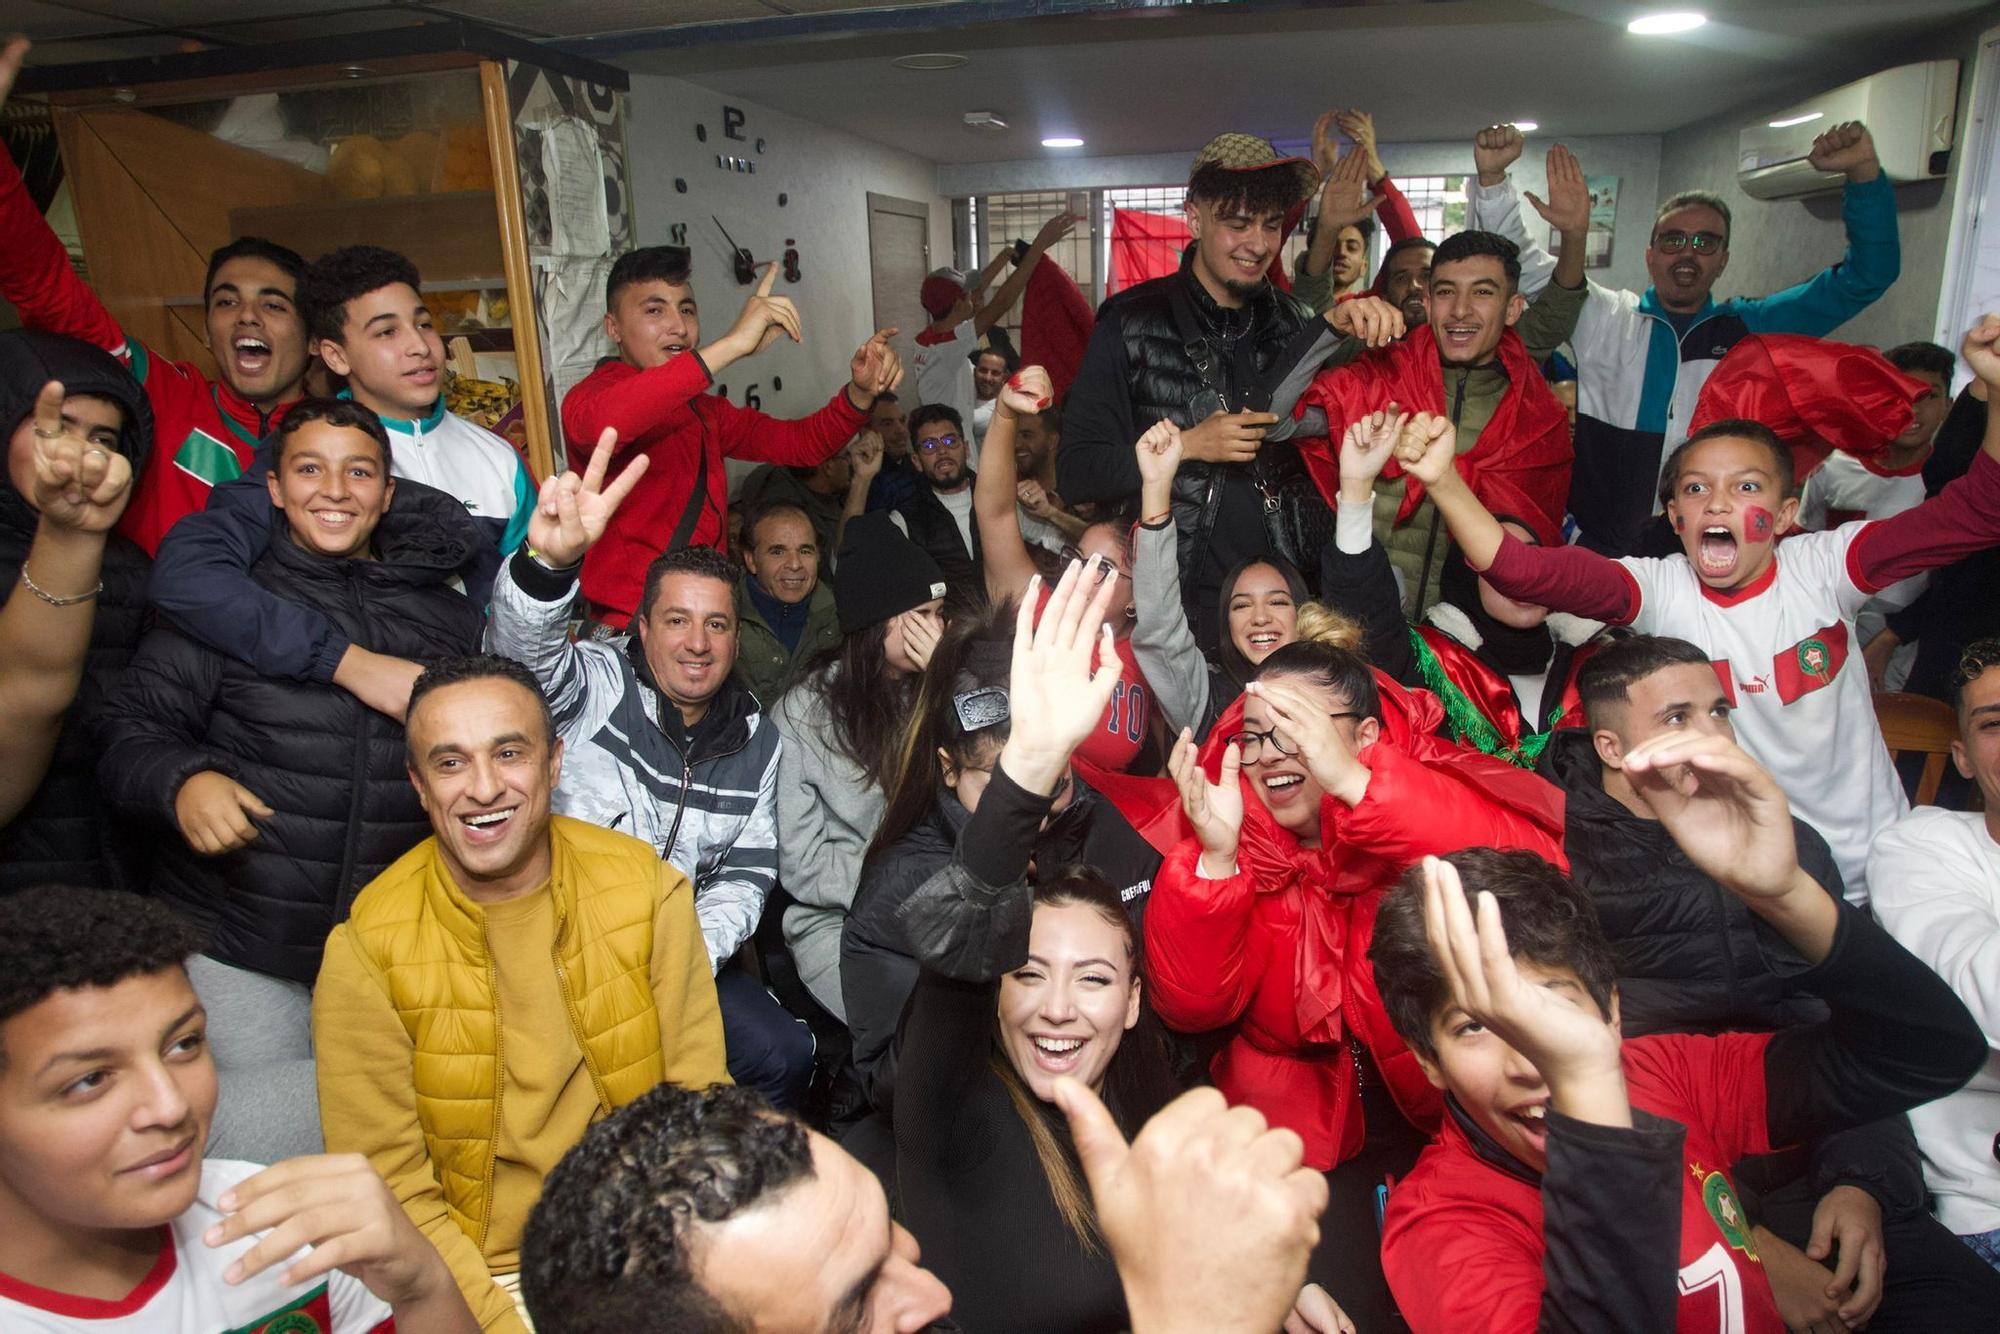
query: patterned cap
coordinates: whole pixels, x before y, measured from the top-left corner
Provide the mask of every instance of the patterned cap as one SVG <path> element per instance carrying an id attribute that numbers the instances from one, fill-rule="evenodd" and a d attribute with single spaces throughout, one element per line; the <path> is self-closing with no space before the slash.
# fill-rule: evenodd
<path id="1" fill-rule="evenodd" d="M 1318 186 L 1319 170 L 1308 158 L 1281 156 L 1267 140 L 1242 132 L 1227 132 L 1215 137 L 1196 154 L 1190 169 L 1190 178 L 1203 167 L 1216 166 L 1229 171 L 1250 172 L 1281 166 L 1292 166 L 1297 177 L 1299 199 L 1305 199 Z"/>

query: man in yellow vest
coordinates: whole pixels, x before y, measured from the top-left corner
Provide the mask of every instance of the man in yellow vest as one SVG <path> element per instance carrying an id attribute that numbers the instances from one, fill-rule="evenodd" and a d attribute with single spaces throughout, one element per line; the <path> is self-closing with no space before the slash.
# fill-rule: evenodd
<path id="1" fill-rule="evenodd" d="M 545 1176 L 593 1122 L 664 1081 L 693 1088 L 726 1081 L 722 1022 L 689 882 L 646 842 L 550 813 L 563 753 L 533 674 L 510 659 L 482 655 L 433 665 L 412 690 L 406 728 L 409 771 L 434 833 L 364 888 L 328 941 L 313 1003 L 322 1123 L 329 1151 L 364 1153 L 445 1259 L 484 1329 L 518 1334 L 526 1328 L 514 1301 L 521 1233 Z"/>

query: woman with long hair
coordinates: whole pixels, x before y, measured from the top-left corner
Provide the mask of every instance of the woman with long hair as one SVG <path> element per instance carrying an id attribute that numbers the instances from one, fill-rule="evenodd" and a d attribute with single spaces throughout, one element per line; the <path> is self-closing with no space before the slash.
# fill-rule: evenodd
<path id="1" fill-rule="evenodd" d="M 1302 1136 L 1306 1164 L 1328 1173 L 1331 1201 L 1310 1275 L 1329 1289 L 1364 1330 L 1391 1329 L 1394 1310 L 1379 1264 L 1374 1206 L 1378 1189 L 1410 1167 L 1439 1113 L 1438 1097 L 1387 1021 L 1365 956 L 1380 895 L 1412 861 L 1469 846 L 1525 848 L 1559 861 L 1563 812 L 1558 794 L 1536 777 L 1432 736 L 1441 712 L 1429 694 L 1404 691 L 1348 649 L 1303 639 L 1272 652 L 1201 748 L 1185 731 L 1169 762 L 1182 807 L 1181 837 L 1161 867 L 1144 926 L 1153 1001 L 1169 1027 L 1190 1033 L 1228 1027 L 1233 1035 L 1209 1067 L 1220 1090 Z"/>
<path id="2" fill-rule="evenodd" d="M 806 666 L 799 680 L 779 698 L 771 712 L 782 739 L 777 776 L 780 882 L 793 902 L 782 918 L 783 933 L 802 983 L 831 1014 L 845 1021 L 840 981 L 840 932 L 860 881 L 863 858 L 884 814 L 888 790 L 923 672 L 942 633 L 943 575 L 932 558 L 879 513 L 856 516 L 846 525 L 835 597 L 843 639 Z"/>
<path id="3" fill-rule="evenodd" d="M 1087 566 L 1066 571 L 1038 622 L 1030 599 L 1015 614 L 1006 691 L 1014 716 L 947 866 L 913 893 L 901 913 L 920 972 L 902 1024 L 893 1129 L 900 1217 L 923 1246 L 926 1263 L 954 1292 L 954 1320 L 967 1331 L 1060 1330 L 1077 1334 L 1127 1329 L 1129 1320 L 1117 1271 L 1102 1240 L 1066 1120 L 1053 1102 L 1056 1080 L 1071 1076 L 1098 1092 L 1127 1136 L 1178 1093 L 1164 1036 L 1146 1005 L 1140 934 L 1112 881 L 1088 865 L 1053 866 L 1042 860 L 1041 829 L 1070 783 L 1070 756 L 1095 727 L 1121 673 L 1103 616 L 1115 592 Z"/>
<path id="4" fill-rule="evenodd" d="M 1275 555 L 1241 562 L 1225 575 L 1218 600 L 1215 663 L 1202 654 L 1183 603 L 1171 487 L 1183 457 L 1181 432 L 1165 419 L 1148 429 L 1134 445 L 1142 483 L 1140 520 L 1133 532 L 1134 627 L 1131 637 L 1134 655 L 1153 686 L 1157 707 L 1171 730 L 1189 729 L 1199 738 L 1207 736 L 1217 717 L 1239 697 L 1261 662 L 1279 648 L 1298 639 L 1297 619 L 1309 596 L 1304 579 L 1289 562 Z"/>
<path id="5" fill-rule="evenodd" d="M 1444 707 L 1446 734 L 1459 744 L 1532 769 L 1557 728 L 1582 725 L 1582 707 L 1575 683 L 1577 672 L 1595 650 L 1600 624 L 1505 598 L 1472 570 L 1454 543 L 1443 560 L 1439 597 L 1418 626 L 1407 621 L 1388 555 L 1372 534 L 1374 484 L 1408 422 L 1393 406 L 1359 418 L 1346 431 L 1339 454 L 1340 485 L 1335 538 L 1322 557 L 1322 591 L 1326 600 L 1362 621 L 1370 662 L 1405 686 L 1431 691 Z M 1519 539 L 1539 546 L 1541 538 L 1527 523 L 1502 516 L 1503 527 Z"/>
<path id="6" fill-rule="evenodd" d="M 1003 607 L 954 623 L 939 642 L 916 694 L 878 832 L 864 862 L 860 885 L 841 935 L 841 985 L 856 1069 L 873 1106 L 886 1110 L 893 1103 L 897 1065 L 896 1030 L 920 970 L 903 911 L 930 883 L 948 874 L 968 825 L 993 780 L 997 759 L 1015 721 L 1009 689 L 1017 608 Z M 1115 886 L 1129 913 L 1139 912 L 1160 857 L 1095 790 L 1066 768 L 1067 777 L 1056 793 L 1034 839 L 1036 866 L 1050 867 L 1079 862 L 1095 867 Z M 1096 558 L 1075 566 L 1075 577 L 1097 580 Z M 1038 575 L 1029 590 L 1030 599 L 1041 592 Z M 1098 590 L 1115 598 L 1116 588 Z"/>

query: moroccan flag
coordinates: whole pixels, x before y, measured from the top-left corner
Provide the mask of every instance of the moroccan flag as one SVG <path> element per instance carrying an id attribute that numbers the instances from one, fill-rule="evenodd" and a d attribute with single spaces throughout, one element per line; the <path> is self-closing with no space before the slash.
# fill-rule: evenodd
<path id="1" fill-rule="evenodd" d="M 1719 362 L 1703 388 L 1689 426 L 1690 433 L 1716 421 L 1744 417 L 1770 427 L 1792 451 L 1796 478 L 1802 483 L 1835 448 L 1863 459 L 1878 453 L 1911 424 L 1913 403 L 1930 387 L 1896 369 L 1875 349 L 1798 335 L 1768 334 L 1743 337 Z"/>

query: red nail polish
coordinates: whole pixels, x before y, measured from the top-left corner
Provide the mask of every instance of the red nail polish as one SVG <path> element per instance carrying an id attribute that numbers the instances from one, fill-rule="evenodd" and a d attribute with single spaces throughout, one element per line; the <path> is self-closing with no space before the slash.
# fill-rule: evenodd
<path id="1" fill-rule="evenodd" d="M 1037 409 L 1044 408 L 1050 405 L 1052 399 L 1048 397 L 1043 397 L 1037 400 Z"/>

